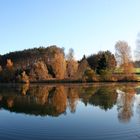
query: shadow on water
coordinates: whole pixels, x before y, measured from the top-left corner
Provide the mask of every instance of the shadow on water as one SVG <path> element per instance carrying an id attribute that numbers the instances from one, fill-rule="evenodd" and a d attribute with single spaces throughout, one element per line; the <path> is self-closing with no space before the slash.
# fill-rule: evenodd
<path id="1" fill-rule="evenodd" d="M 98 107 L 102 110 L 108 111 L 109 110 L 115 106 L 117 107 L 117 113 L 119 121 L 124 123 L 129 122 L 131 118 L 133 115 L 133 108 L 135 100 L 137 103 L 137 112 L 139 112 L 140 114 L 140 107 L 139 102 L 140 104 L 139 95 L 140 89 L 138 85 L 136 84 L 131 84 L 130 86 L 127 84 L 106 84 L 98 85 L 100 84 L 94 85 L 54 85 L 56 86 L 42 84 L 34 85 L 30 85 L 26 84 L 24 85 L 1 85 L 0 88 L 0 108 L 2 108 L 8 110 L 12 112 L 30 114 L 28 115 L 53 116 L 58 116 L 62 114 L 66 114 L 67 113 L 67 109 L 69 109 L 71 113 L 75 113 L 78 102 L 82 102 L 85 106 L 89 105 L 91 106 Z"/>

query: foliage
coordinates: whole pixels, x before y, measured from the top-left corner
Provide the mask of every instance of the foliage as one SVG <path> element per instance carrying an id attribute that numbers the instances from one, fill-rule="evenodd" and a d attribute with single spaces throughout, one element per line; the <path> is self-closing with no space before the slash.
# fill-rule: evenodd
<path id="1" fill-rule="evenodd" d="M 98 61 L 97 73 L 100 74 L 101 74 L 101 71 L 104 70 L 110 70 L 110 71 L 115 69 L 116 65 L 116 62 L 115 57 L 110 51 L 106 51 L 102 52 L 99 52 L 100 58 Z"/>
<path id="2" fill-rule="evenodd" d="M 89 69 L 89 65 L 87 61 L 85 55 L 79 63 L 77 73 L 76 75 L 77 79 L 82 79 L 82 78 L 84 74 L 87 69 L 88 67 Z"/>
<path id="3" fill-rule="evenodd" d="M 46 64 L 42 61 L 37 61 L 37 62 L 33 64 L 30 68 L 29 76 L 31 81 L 35 81 L 40 80 L 38 81 L 42 80 L 46 80 L 50 78 L 49 73 L 48 75 L 48 70 Z"/>
<path id="4" fill-rule="evenodd" d="M 94 71 L 95 70 L 90 69 L 92 68 L 87 68 L 84 73 L 83 75 L 83 79 L 88 80 L 92 80 L 96 81 L 96 75 Z"/>
<path id="5" fill-rule="evenodd" d="M 138 77 L 134 74 L 125 74 L 121 76 L 118 78 L 118 81 L 138 81 Z"/>
<path id="6" fill-rule="evenodd" d="M 63 54 L 56 54 L 54 57 L 54 59 L 52 63 L 52 68 L 55 75 L 55 78 L 60 79 L 64 79 L 66 71 L 66 62 L 64 58 Z"/>
<path id="7" fill-rule="evenodd" d="M 12 63 L 11 59 L 7 59 L 7 62 L 6 67 L 9 69 L 13 67 L 13 61 Z"/>
<path id="8" fill-rule="evenodd" d="M 10 58 L 9 60 L 8 58 L 6 66 L 3 70 L 1 66 L 0 78 L 0 81 L 3 82 L 14 82 L 15 80 L 15 71 L 13 65 L 13 63 Z"/>
<path id="9" fill-rule="evenodd" d="M 38 81 L 54 80 L 56 83 L 58 80 L 62 82 L 68 81 L 79 82 L 77 81 L 83 82 L 83 80 L 88 81 L 99 81 L 97 80 L 105 81 L 109 81 L 138 80 L 135 74 L 136 70 L 134 68 L 135 63 L 132 60 L 131 52 L 130 48 L 127 43 L 128 42 L 122 41 L 118 41 L 115 46 L 116 52 L 115 56 L 109 51 L 101 51 L 96 54 L 92 54 L 92 55 L 87 57 L 87 59 L 85 55 L 80 61 L 74 60 L 74 50 L 71 48 L 65 58 L 64 48 L 60 48 L 54 45 L 47 47 L 48 48 L 42 47 L 15 52 L 14 52 L 0 56 L 0 82 L 16 82 L 23 81 L 21 82 Z M 116 66 L 118 61 L 118 66 Z M 115 57 L 116 56 L 116 60 Z"/>
<path id="10" fill-rule="evenodd" d="M 127 75 L 132 74 L 134 73 L 134 68 L 133 63 L 129 62 L 130 63 L 126 63 L 122 65 L 121 66 L 124 74 L 129 74 Z"/>
<path id="11" fill-rule="evenodd" d="M 69 78 L 74 78 L 76 75 L 78 68 L 78 62 L 74 60 L 68 60 L 67 63 L 66 71 L 68 79 Z"/>
<path id="12" fill-rule="evenodd" d="M 29 78 L 24 70 L 21 76 L 21 78 L 22 82 L 27 83 L 29 83 Z"/>
<path id="13" fill-rule="evenodd" d="M 115 69 L 116 65 L 116 63 L 115 56 L 109 51 L 101 51 L 99 52 L 97 53 L 99 54 L 95 54 L 88 57 L 87 60 L 90 66 L 93 70 L 95 70 L 96 73 L 100 74 L 101 69 L 102 70 L 109 69 L 113 69 L 111 70 Z"/>
<path id="14" fill-rule="evenodd" d="M 112 71 L 108 69 L 104 69 L 106 70 L 102 70 L 101 69 L 100 74 L 101 81 L 112 81 L 113 80 L 112 77 Z"/>
<path id="15" fill-rule="evenodd" d="M 135 68 L 140 68 L 140 61 L 134 61 L 133 64 Z"/>
<path id="16" fill-rule="evenodd" d="M 5 69 L 1 71 L 0 76 L 0 81 L 3 82 L 14 82 L 15 80 L 15 70 L 13 69 L 9 69 L 5 68 Z"/>
<path id="17" fill-rule="evenodd" d="M 94 54 L 92 55 L 91 55 L 87 57 L 87 61 L 90 67 L 91 67 L 95 72 L 98 66 L 98 60 L 100 59 L 100 55 L 98 54 Z"/>

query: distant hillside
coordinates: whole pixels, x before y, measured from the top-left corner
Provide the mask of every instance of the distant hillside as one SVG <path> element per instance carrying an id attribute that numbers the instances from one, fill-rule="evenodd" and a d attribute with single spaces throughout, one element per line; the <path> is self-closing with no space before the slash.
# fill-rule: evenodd
<path id="1" fill-rule="evenodd" d="M 137 78 L 133 73 L 133 67 L 134 69 L 132 62 L 130 63 L 126 63 L 127 65 L 125 67 L 127 71 L 123 71 L 123 76 L 115 75 L 114 74 L 117 65 L 115 57 L 110 51 L 101 51 L 88 57 L 84 56 L 83 57 L 80 61 L 76 61 L 74 58 L 74 53 L 73 49 L 69 49 L 69 53 L 65 56 L 64 49 L 54 45 L 52 46 L 46 47 L 42 47 L 20 51 L 13 52 L 3 55 L 0 56 L 0 82 L 21 82 L 28 83 L 32 82 L 59 81 L 69 82 L 76 81 L 80 81 L 82 80 L 83 82 L 88 81 L 127 81 L 125 80 L 132 81 L 132 80 L 136 82 Z M 128 72 L 128 67 L 129 67 L 129 71 Z"/>
<path id="2" fill-rule="evenodd" d="M 43 60 L 46 63 L 48 63 L 50 55 L 50 51 L 52 54 L 58 51 L 59 52 L 63 52 L 63 50 L 54 45 L 55 46 L 46 47 L 42 47 L 30 49 L 25 50 L 21 51 L 11 52 L 7 54 L 3 55 L 0 56 L 0 64 L 1 66 L 5 66 L 6 64 L 7 59 L 11 59 L 14 64 L 14 67 L 19 68 L 25 68 L 30 65 L 34 63 L 39 60 Z"/>
<path id="3" fill-rule="evenodd" d="M 66 74 L 66 63 L 63 49 L 54 45 L 46 48 L 45 47 L 41 47 L 37 48 L 24 50 L 22 51 L 12 52 L 1 56 L 0 59 L 0 64 L 2 71 L 1 69 L 0 76 L 0 81 L 4 82 L 8 82 L 17 81 L 16 79 L 18 79 L 18 81 L 31 81 L 46 80 L 54 78 L 60 79 L 64 79 Z M 12 64 L 7 64 L 10 63 Z"/>

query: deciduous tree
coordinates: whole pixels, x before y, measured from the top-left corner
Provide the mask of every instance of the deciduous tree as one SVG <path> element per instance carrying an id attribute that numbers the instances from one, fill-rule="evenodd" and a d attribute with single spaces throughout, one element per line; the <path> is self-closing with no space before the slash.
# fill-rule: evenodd
<path id="1" fill-rule="evenodd" d="M 138 33 L 136 42 L 136 46 L 135 55 L 135 59 L 138 61 L 140 61 L 140 33 Z"/>
<path id="2" fill-rule="evenodd" d="M 78 68 L 78 63 L 74 58 L 74 51 L 71 47 L 71 49 L 69 49 L 69 51 L 66 57 L 67 61 L 66 59 L 67 63 L 66 72 L 67 77 L 72 78 L 74 78 L 76 75 Z"/>
<path id="3" fill-rule="evenodd" d="M 123 70 L 123 72 L 127 74 L 128 73 L 132 73 L 133 71 L 132 57 L 131 53 L 131 49 L 127 42 L 123 41 L 118 41 L 115 46 L 116 53 L 115 54 L 118 66 L 120 66 Z"/>

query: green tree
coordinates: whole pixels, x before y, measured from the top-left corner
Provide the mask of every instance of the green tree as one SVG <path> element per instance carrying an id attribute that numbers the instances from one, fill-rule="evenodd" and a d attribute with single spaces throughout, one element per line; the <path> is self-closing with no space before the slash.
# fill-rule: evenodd
<path id="1" fill-rule="evenodd" d="M 87 62 L 88 60 L 89 65 L 96 73 L 100 74 L 101 69 L 102 70 L 111 69 L 111 70 L 115 69 L 116 65 L 116 60 L 114 54 L 113 55 L 110 51 L 106 50 L 108 51 L 100 51 L 96 54 L 90 55 L 92 56 L 87 57 Z"/>
<path id="2" fill-rule="evenodd" d="M 109 51 L 101 51 L 103 52 L 99 52 L 98 54 L 100 57 L 98 61 L 97 71 L 98 75 L 99 73 L 100 75 L 102 70 L 106 70 L 113 71 L 114 70 L 116 66 L 116 62 L 114 54 L 113 54 Z"/>
<path id="3" fill-rule="evenodd" d="M 97 70 L 98 64 L 98 60 L 100 59 L 100 55 L 98 54 L 95 54 L 91 55 L 87 57 L 87 61 L 90 67 L 95 71 Z"/>
<path id="4" fill-rule="evenodd" d="M 100 80 L 103 81 L 108 81 L 113 80 L 112 77 L 112 71 L 107 69 L 103 70 L 101 70 L 100 73 Z"/>
<path id="5" fill-rule="evenodd" d="M 88 80 L 96 80 L 96 75 L 93 69 L 89 68 L 87 68 L 84 73 L 83 78 L 83 79 Z"/>
<path id="6" fill-rule="evenodd" d="M 89 103 L 95 105 L 93 106 L 98 106 L 102 109 L 106 110 L 110 109 L 116 104 L 117 98 L 117 94 L 115 88 L 116 87 L 111 86 L 113 87 L 105 87 L 103 86 L 98 89 L 97 90 L 90 98 L 89 101 Z"/>

